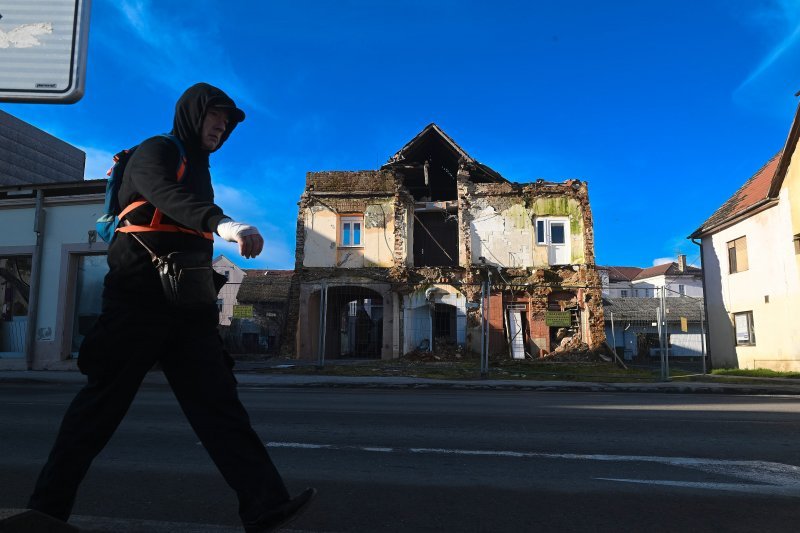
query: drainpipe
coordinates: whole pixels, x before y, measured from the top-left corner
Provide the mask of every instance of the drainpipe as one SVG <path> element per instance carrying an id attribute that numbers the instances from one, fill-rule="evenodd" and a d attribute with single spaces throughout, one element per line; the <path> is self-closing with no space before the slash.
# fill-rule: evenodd
<path id="1" fill-rule="evenodd" d="M 486 281 L 482 279 L 481 282 L 481 303 L 480 307 L 481 321 L 481 337 L 480 370 L 481 377 L 485 377 L 484 359 L 485 349 L 486 325 L 486 319 L 485 315 L 486 309 Z"/>
<path id="2" fill-rule="evenodd" d="M 484 332 L 482 336 L 484 343 L 484 349 L 481 363 L 481 378 L 484 379 L 488 378 L 489 368 L 490 334 L 491 330 L 490 319 L 491 282 L 491 272 L 487 266 L 486 270 L 487 274 L 487 278 L 485 282 L 485 298 L 484 321 Z"/>
<path id="3" fill-rule="evenodd" d="M 28 370 L 33 370 L 35 333 L 37 325 L 38 305 L 38 296 L 40 285 L 44 230 L 45 226 L 45 212 L 43 208 L 43 189 L 38 189 L 36 199 L 33 231 L 36 233 L 36 243 L 32 259 L 32 263 L 30 285 L 30 293 L 28 309 L 28 320 L 26 332 L 25 357 L 26 365 Z"/>
<path id="4" fill-rule="evenodd" d="M 711 345 L 710 330 L 710 317 L 708 311 L 708 304 L 707 300 L 708 294 L 706 283 L 706 272 L 704 266 L 704 258 L 702 241 L 698 241 L 693 238 L 692 237 L 691 242 L 699 246 L 700 254 L 702 277 L 703 295 L 704 297 L 703 308 L 706 319 L 706 327 L 709 329 L 705 332 L 700 333 L 705 335 L 705 339 L 704 370 L 705 374 L 711 367 L 710 362 Z M 709 363 L 707 366 L 705 363 L 706 358 L 709 358 Z"/>

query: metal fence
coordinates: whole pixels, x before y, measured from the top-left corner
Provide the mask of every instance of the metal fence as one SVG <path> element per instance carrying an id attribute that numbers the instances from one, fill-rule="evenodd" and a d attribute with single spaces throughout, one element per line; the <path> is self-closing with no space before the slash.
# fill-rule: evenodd
<path id="1" fill-rule="evenodd" d="M 334 282 L 308 283 L 301 293 L 301 313 L 298 325 L 299 335 L 309 341 L 299 346 L 304 355 L 313 354 L 320 366 L 341 360 L 390 360 L 394 358 L 433 362 L 472 361 L 480 366 L 480 373 L 488 372 L 489 356 L 511 356 L 513 350 L 524 360 L 530 330 L 527 326 L 528 305 L 518 303 L 512 287 L 492 288 L 487 284 L 429 283 L 425 284 L 372 283 L 344 284 Z M 504 301 L 509 309 L 507 317 L 503 307 Z"/>
<path id="2" fill-rule="evenodd" d="M 706 326 L 703 299 L 681 295 L 666 287 L 655 287 L 655 298 L 625 298 L 607 299 L 604 307 L 607 341 L 626 364 L 633 367 L 659 369 L 659 379 L 664 380 L 669 378 L 671 370 L 692 373 L 706 373 Z"/>
<path id="3" fill-rule="evenodd" d="M 235 307 L 222 333 L 229 351 L 236 354 L 278 355 L 284 338 L 291 339 L 289 350 L 296 358 L 319 366 L 378 362 L 387 367 L 413 362 L 418 366 L 442 367 L 455 366 L 485 377 L 512 363 L 534 366 L 540 362 L 599 363 L 598 351 L 608 358 L 613 350 L 624 367 L 652 370 L 652 379 L 668 379 L 670 368 L 699 373 L 705 371 L 705 320 L 702 300 L 671 293 L 668 289 L 657 289 L 657 298 L 630 298 L 604 299 L 606 346 L 597 335 L 598 309 L 589 310 L 585 292 L 601 293 L 599 287 L 485 282 L 477 284 L 441 283 L 418 284 L 389 282 L 320 280 L 298 283 L 299 310 L 289 318 L 290 302 L 252 302 Z M 621 366 L 605 365 L 603 372 L 619 374 Z"/>

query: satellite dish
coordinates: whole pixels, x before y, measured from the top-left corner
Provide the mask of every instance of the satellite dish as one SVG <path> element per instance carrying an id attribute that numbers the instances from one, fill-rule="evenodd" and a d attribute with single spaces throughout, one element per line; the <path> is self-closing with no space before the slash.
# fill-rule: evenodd
<path id="1" fill-rule="evenodd" d="M 0 102 L 61 103 L 74 103 L 83 96 L 84 90 L 91 0 L 4 0 L 0 5 Z"/>

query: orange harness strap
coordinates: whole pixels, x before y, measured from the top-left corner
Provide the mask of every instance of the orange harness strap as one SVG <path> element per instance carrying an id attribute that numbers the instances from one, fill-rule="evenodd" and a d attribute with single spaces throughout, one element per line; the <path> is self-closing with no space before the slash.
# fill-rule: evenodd
<path id="1" fill-rule="evenodd" d="M 190 234 L 202 237 L 213 241 L 213 233 L 207 232 L 203 232 L 175 225 L 165 224 L 161 224 L 162 214 L 160 210 L 156 208 L 152 219 L 149 226 L 134 225 L 130 224 L 117 227 L 116 231 L 126 233 L 149 232 L 178 232 Z M 121 221 L 128 214 L 135 209 L 150 202 L 143 200 L 138 200 L 127 206 L 118 216 Z"/>

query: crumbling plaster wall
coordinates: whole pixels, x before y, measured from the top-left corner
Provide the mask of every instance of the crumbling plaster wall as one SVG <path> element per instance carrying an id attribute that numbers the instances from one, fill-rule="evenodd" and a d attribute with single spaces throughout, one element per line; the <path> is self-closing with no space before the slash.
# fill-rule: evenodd
<path id="1" fill-rule="evenodd" d="M 479 257 L 485 257 L 486 263 L 496 267 L 492 292 L 505 292 L 502 302 L 527 302 L 531 336 L 530 352 L 536 354 L 549 349 L 549 329 L 545 323 L 545 314 L 548 309 L 548 296 L 555 291 L 573 292 L 581 313 L 581 339 L 592 349 L 599 349 L 605 340 L 600 279 L 594 264 L 594 244 L 593 221 L 589 200 L 587 184 L 579 180 L 568 180 L 562 183 L 539 182 L 527 184 L 505 183 L 475 183 L 470 179 L 472 168 L 461 166 L 458 177 L 460 237 L 464 245 L 460 246 L 460 266 L 480 265 Z M 536 246 L 535 218 L 544 216 L 568 217 L 570 227 L 571 265 L 551 266 L 548 261 L 547 246 Z M 480 269 L 470 268 L 467 272 L 465 293 L 470 302 L 480 302 L 479 280 L 484 276 Z M 468 311 L 468 336 L 474 340 L 480 335 L 480 309 L 473 308 Z"/>
<path id="2" fill-rule="evenodd" d="M 509 183 L 495 184 L 473 184 L 464 179 L 460 190 L 464 195 L 466 211 L 462 217 L 462 236 L 469 239 L 470 247 L 469 264 L 481 264 L 480 257 L 484 257 L 486 263 L 508 268 L 528 267 L 545 268 L 549 266 L 547 245 L 536 245 L 535 222 L 538 217 L 565 217 L 569 219 L 570 232 L 570 264 L 583 264 L 593 261 L 593 244 L 592 221 L 586 184 L 576 180 L 569 180 L 561 184 L 550 183 L 520 184 Z"/>
<path id="3" fill-rule="evenodd" d="M 300 204 L 300 216 L 303 228 L 303 266 L 314 268 L 336 267 L 340 268 L 391 267 L 395 265 L 398 245 L 395 228 L 398 218 L 395 213 L 396 203 L 396 175 L 387 171 L 359 171 L 355 172 L 334 172 L 310 173 L 307 177 L 307 187 Z M 339 247 L 340 216 L 363 215 L 362 247 Z M 404 223 L 401 215 L 399 222 Z"/>

